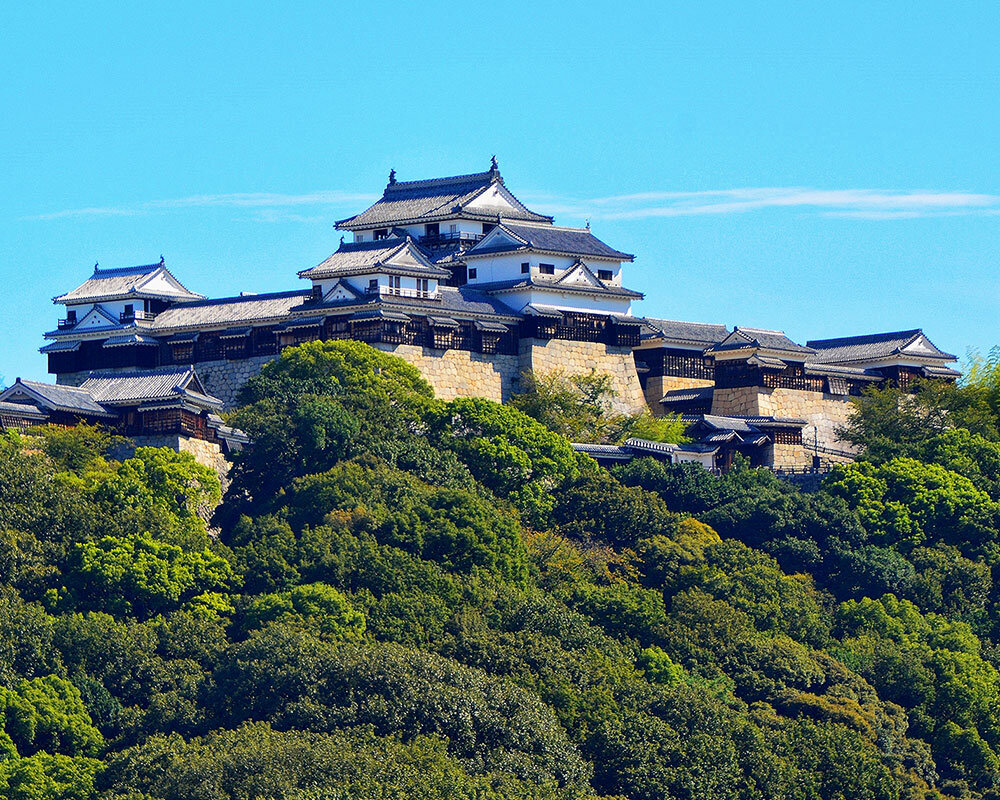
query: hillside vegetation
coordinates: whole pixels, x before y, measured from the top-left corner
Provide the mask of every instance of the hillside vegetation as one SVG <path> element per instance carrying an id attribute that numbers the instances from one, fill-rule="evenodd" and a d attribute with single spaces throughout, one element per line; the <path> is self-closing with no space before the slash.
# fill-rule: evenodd
<path id="1" fill-rule="evenodd" d="M 679 798 L 686 800 L 1000 798 L 1000 619 L 993 573 L 1000 561 L 1000 369 L 984 359 L 963 388 L 927 386 L 913 398 L 888 389 L 865 397 L 848 431 L 868 457 L 831 473 L 818 492 L 801 493 L 765 472 L 738 469 L 719 479 L 697 467 L 638 460 L 609 472 L 573 451 L 565 438 L 518 409 L 474 398 L 439 402 L 412 366 L 357 342 L 318 342 L 287 350 L 246 386 L 233 421 L 256 441 L 232 468 L 232 485 L 208 526 L 203 516 L 221 497 L 217 478 L 185 455 L 143 447 L 122 463 L 107 458 L 110 436 L 91 428 L 0 435 L 0 795 L 18 800 L 301 800 Z M 559 426 L 572 425 L 570 404 L 560 408 Z"/>

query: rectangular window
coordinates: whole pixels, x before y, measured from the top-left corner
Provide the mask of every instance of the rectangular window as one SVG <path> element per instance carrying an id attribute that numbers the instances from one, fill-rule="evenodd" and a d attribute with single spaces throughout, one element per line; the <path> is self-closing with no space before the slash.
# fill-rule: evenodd
<path id="1" fill-rule="evenodd" d="M 376 241 L 382 240 L 388 238 L 388 229 L 376 229 L 374 232 L 373 240 Z"/>
<path id="2" fill-rule="evenodd" d="M 523 262 L 525 263 L 521 263 L 521 273 L 524 274 L 528 274 L 530 270 L 530 264 L 527 262 Z"/>
<path id="3" fill-rule="evenodd" d="M 67 310 L 67 322 L 74 323 L 77 321 L 77 314 L 76 310 Z"/>
<path id="4" fill-rule="evenodd" d="M 539 270 L 541 274 L 550 275 L 554 275 L 554 264 L 539 264 Z"/>
<path id="5" fill-rule="evenodd" d="M 485 235 L 491 232 L 495 227 L 495 223 L 482 223 L 482 233 Z"/>
<path id="6" fill-rule="evenodd" d="M 364 242 L 365 240 L 364 235 L 356 232 L 355 237 L 355 242 Z"/>
<path id="7" fill-rule="evenodd" d="M 369 293 L 373 293 L 378 291 L 378 279 L 369 279 L 368 290 Z"/>
<path id="8" fill-rule="evenodd" d="M 613 277 L 613 272 L 610 270 L 598 270 L 598 278 L 603 281 L 610 281 Z"/>
<path id="9" fill-rule="evenodd" d="M 390 293 L 400 293 L 401 285 L 401 280 L 400 276 L 389 276 L 388 282 Z"/>
<path id="10" fill-rule="evenodd" d="M 449 231 L 451 234 L 455 234 L 458 232 L 458 228 L 457 224 L 450 224 L 449 227 Z"/>
<path id="11" fill-rule="evenodd" d="M 134 304 L 125 304 L 124 309 L 123 315 L 125 318 L 134 317 Z"/>
<path id="12" fill-rule="evenodd" d="M 425 297 L 429 295 L 429 279 L 418 279 L 416 280 L 418 292 L 421 297 Z"/>
<path id="13" fill-rule="evenodd" d="M 473 280 L 477 278 L 477 268 L 470 268 L 468 271 L 468 279 Z"/>
<path id="14" fill-rule="evenodd" d="M 425 225 L 425 235 L 429 237 L 434 236 L 438 236 L 440 232 L 439 225 L 438 223 L 430 223 Z"/>

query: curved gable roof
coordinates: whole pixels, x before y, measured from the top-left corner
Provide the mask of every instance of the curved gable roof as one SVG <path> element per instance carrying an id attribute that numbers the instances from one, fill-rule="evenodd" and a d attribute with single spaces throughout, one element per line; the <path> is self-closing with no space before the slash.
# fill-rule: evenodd
<path id="1" fill-rule="evenodd" d="M 402 182 L 391 179 L 380 199 L 360 214 L 337 222 L 335 227 L 348 230 L 460 217 L 490 221 L 498 216 L 505 218 L 551 222 L 553 218 L 530 211 L 507 190 L 498 169 L 494 168 L 484 172 L 425 180 Z M 494 185 L 498 186 L 506 202 L 504 205 L 483 205 L 468 208 Z"/>
<path id="2" fill-rule="evenodd" d="M 575 256 L 598 258 L 615 261 L 632 261 L 635 256 L 614 249 L 593 235 L 589 228 L 574 228 L 541 224 L 521 224 L 505 221 L 468 252 L 467 257 L 484 256 L 499 253 L 529 250 Z"/>
<path id="3" fill-rule="evenodd" d="M 93 274 L 83 283 L 69 292 L 54 298 L 55 303 L 86 302 L 133 296 L 151 296 L 175 299 L 202 299 L 204 296 L 189 291 L 171 274 L 162 259 L 159 263 L 112 269 L 102 269 L 95 265 Z M 158 282 L 158 287 L 149 285 Z"/>
<path id="4" fill-rule="evenodd" d="M 821 340 L 811 340 L 807 344 L 818 352 L 813 360 L 826 363 L 842 363 L 874 361 L 900 356 L 947 361 L 955 361 L 958 357 L 940 350 L 926 336 L 920 328 L 911 330 L 880 333 Z"/>

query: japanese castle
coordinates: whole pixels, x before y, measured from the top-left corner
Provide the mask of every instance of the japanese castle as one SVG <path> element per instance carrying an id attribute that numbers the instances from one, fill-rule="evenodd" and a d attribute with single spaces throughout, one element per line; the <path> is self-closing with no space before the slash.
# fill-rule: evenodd
<path id="1" fill-rule="evenodd" d="M 955 380 L 954 357 L 936 348 L 920 329 L 795 343 L 779 331 L 641 317 L 632 308 L 644 295 L 623 285 L 623 267 L 635 257 L 603 242 L 588 228 L 558 226 L 552 217 L 530 210 L 506 187 L 494 157 L 486 172 L 426 180 L 398 181 L 392 170 L 381 198 L 363 212 L 335 223 L 345 234 L 333 255 L 298 273 L 303 289 L 209 299 L 188 289 L 163 261 L 142 266 L 94 270 L 79 286 L 53 299 L 66 310 L 43 348 L 56 385 L 19 380 L 0 394 L 0 423 L 5 426 L 81 420 L 109 423 L 136 439 L 167 436 L 181 448 L 241 446 L 240 433 L 226 427 L 216 412 L 232 404 L 241 385 L 284 348 L 315 339 L 356 339 L 397 355 L 416 365 L 441 397 L 480 396 L 502 401 L 518 390 L 523 373 L 561 370 L 568 374 L 597 370 L 610 374 L 621 411 L 684 414 L 693 443 L 655 447 L 643 443 L 593 450 L 595 457 L 613 461 L 641 452 L 723 468 L 740 452 L 757 465 L 785 467 L 853 457 L 835 433 L 850 411 L 849 399 L 868 385 L 893 382 L 905 388 L 918 377 Z"/>

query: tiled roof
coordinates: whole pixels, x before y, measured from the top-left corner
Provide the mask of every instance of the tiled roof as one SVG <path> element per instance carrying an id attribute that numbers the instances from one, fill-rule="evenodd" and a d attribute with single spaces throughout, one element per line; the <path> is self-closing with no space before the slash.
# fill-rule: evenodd
<path id="1" fill-rule="evenodd" d="M 32 404 L 25 403 L 5 402 L 0 402 L 0 418 L 9 417 L 15 417 L 40 421 L 47 419 L 48 414 L 44 409 Z"/>
<path id="2" fill-rule="evenodd" d="M 724 340 L 712 346 L 709 350 L 713 352 L 751 348 L 765 349 L 804 355 L 808 355 L 814 352 L 812 348 L 799 345 L 788 338 L 782 331 L 751 328 L 737 326 Z"/>
<path id="3" fill-rule="evenodd" d="M 54 298 L 55 302 L 84 301 L 127 295 L 133 293 L 142 294 L 141 284 L 161 270 L 174 279 L 162 262 L 155 264 L 113 269 L 101 269 L 95 266 L 93 274 L 82 284 L 66 294 Z M 157 290 L 153 295 L 195 299 L 203 296 L 184 290 L 169 291 Z"/>
<path id="4" fill-rule="evenodd" d="M 873 371 L 871 372 L 861 368 L 838 364 L 819 363 L 811 360 L 804 365 L 805 374 L 833 377 L 838 377 L 871 381 L 882 381 L 882 376 Z"/>
<path id="5" fill-rule="evenodd" d="M 674 341 L 694 344 L 704 347 L 722 342 L 731 333 L 725 325 L 676 321 L 647 317 L 643 319 L 644 325 L 643 338 L 662 338 Z"/>
<path id="6" fill-rule="evenodd" d="M 733 431 L 740 434 L 759 432 L 760 428 L 775 427 L 804 427 L 807 423 L 805 419 L 756 416 L 743 417 L 702 414 L 683 418 L 692 423 L 702 423 L 708 428 L 720 431 Z"/>
<path id="7" fill-rule="evenodd" d="M 504 221 L 499 227 L 500 231 L 507 231 L 518 239 L 521 243 L 514 243 L 498 234 L 488 240 L 484 239 L 465 254 L 467 258 L 504 252 L 514 252 L 522 250 L 533 250 L 570 255 L 595 257 L 620 261 L 631 261 L 635 256 L 614 249 L 597 238 L 587 229 L 571 228 L 540 224 L 518 224 Z"/>
<path id="8" fill-rule="evenodd" d="M 459 287 L 439 286 L 434 298 L 405 297 L 394 295 L 366 295 L 360 300 L 349 300 L 311 304 L 307 306 L 309 312 L 346 313 L 359 308 L 386 308 L 419 315 L 470 317 L 508 317 L 513 321 L 521 317 L 516 311 L 488 293 L 466 285 Z"/>
<path id="9" fill-rule="evenodd" d="M 600 287 L 581 284 L 574 284 L 560 283 L 556 280 L 547 280 L 539 276 L 533 276 L 502 281 L 474 284 L 478 289 L 485 292 L 507 292 L 522 289 L 537 288 L 562 292 L 590 294 L 607 296 L 626 297 L 632 299 L 641 299 L 645 296 L 639 292 L 622 287 L 604 285 Z"/>
<path id="10" fill-rule="evenodd" d="M 97 416 L 108 417 L 114 414 L 97 402 L 88 391 L 83 388 L 18 379 L 13 386 L 7 389 L 0 397 L 16 393 L 19 384 L 29 390 L 28 394 L 35 394 L 44 401 L 46 405 L 54 410 L 89 416 Z"/>
<path id="11" fill-rule="evenodd" d="M 222 328 L 244 323 L 276 321 L 288 316 L 291 309 L 302 304 L 312 293 L 308 290 L 293 291 L 252 295 L 179 303 L 172 306 L 155 318 L 151 331 L 158 335 L 169 331 L 191 327 Z"/>
<path id="12" fill-rule="evenodd" d="M 382 198 L 360 214 L 337 222 L 337 227 L 351 229 L 393 225 L 414 221 L 464 217 L 490 220 L 498 217 L 551 222 L 551 218 L 532 212 L 516 201 L 518 208 L 502 207 L 484 207 L 466 210 L 466 206 L 482 194 L 494 183 L 503 183 L 498 170 L 491 170 L 486 172 L 426 180 L 390 183 L 386 188 Z"/>
<path id="13" fill-rule="evenodd" d="M 394 272 L 411 273 L 416 276 L 435 277 L 446 277 L 451 274 L 443 268 L 435 267 L 426 255 L 410 239 L 391 238 L 372 242 L 342 243 L 338 250 L 317 266 L 299 273 L 300 277 L 312 279 L 342 275 L 360 274 L 375 271 L 379 268 L 388 267 Z"/>
<path id="14" fill-rule="evenodd" d="M 418 298 L 405 298 L 393 296 L 382 297 L 381 302 L 390 306 L 423 307 L 427 309 L 426 313 L 443 312 L 458 316 L 475 315 L 519 317 L 518 313 L 498 299 L 479 289 L 465 285 L 461 287 L 439 287 L 436 300 L 422 300 Z"/>
<path id="15" fill-rule="evenodd" d="M 811 340 L 807 344 L 817 352 L 811 360 L 829 363 L 875 361 L 902 355 L 915 357 L 953 361 L 956 357 L 940 350 L 924 335 L 921 329 L 881 333 L 821 340 Z"/>
<path id="16" fill-rule="evenodd" d="M 682 403 L 686 403 L 700 401 L 710 401 L 713 397 L 714 387 L 709 386 L 700 388 L 690 388 L 670 390 L 665 393 L 659 402 L 663 404 Z"/>
<path id="17" fill-rule="evenodd" d="M 194 370 L 189 367 L 169 367 L 155 370 L 140 370 L 101 375 L 93 375 L 81 384 L 80 389 L 87 392 L 97 401 L 111 405 L 127 405 L 139 402 L 154 402 L 184 397 L 201 405 L 222 406 L 222 401 L 206 395 Z"/>

